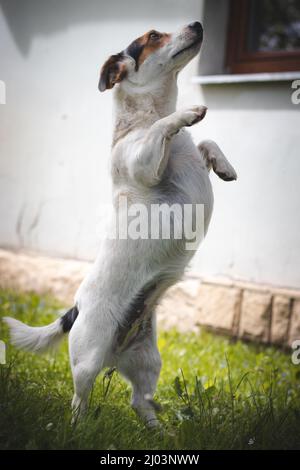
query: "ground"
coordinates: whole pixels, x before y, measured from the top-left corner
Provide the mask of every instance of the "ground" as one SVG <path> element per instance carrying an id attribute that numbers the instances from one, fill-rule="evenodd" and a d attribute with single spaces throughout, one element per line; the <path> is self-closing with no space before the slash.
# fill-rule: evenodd
<path id="1" fill-rule="evenodd" d="M 39 356 L 21 352 L 7 345 L 7 364 L 0 366 L 0 449 L 201 449 L 300 449 L 300 365 L 294 365 L 291 360 L 291 354 L 269 347 L 251 345 L 212 335 L 204 331 L 197 333 L 179 333 L 175 331 L 159 333 L 159 348 L 162 355 L 163 365 L 156 396 L 163 409 L 160 415 L 162 426 L 160 431 L 147 431 L 128 405 L 130 398 L 130 388 L 115 371 L 110 377 L 102 373 L 99 377 L 93 390 L 88 416 L 74 428 L 70 423 L 70 403 L 72 395 L 72 384 L 66 342 L 55 356 Z M 1 290 L 0 295 L 0 314 L 13 316 L 34 325 L 46 324 L 56 317 L 62 307 L 56 300 L 34 294 L 20 294 Z M 7 330 L 1 325 L 0 338 L 7 343 Z"/>

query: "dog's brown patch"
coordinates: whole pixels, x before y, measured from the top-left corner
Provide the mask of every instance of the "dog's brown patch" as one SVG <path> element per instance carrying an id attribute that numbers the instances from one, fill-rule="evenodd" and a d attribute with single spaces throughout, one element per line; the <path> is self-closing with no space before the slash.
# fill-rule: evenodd
<path id="1" fill-rule="evenodd" d="M 132 56 L 135 60 L 136 64 L 136 71 L 139 67 L 150 55 L 170 41 L 171 35 L 167 33 L 161 33 L 155 30 L 151 30 L 142 36 L 138 38 L 129 45 L 127 49 L 127 53 Z"/>
<path id="2" fill-rule="evenodd" d="M 122 79 L 126 77 L 127 71 L 125 63 L 123 62 L 124 58 L 123 53 L 110 56 L 103 66 L 101 70 L 100 78 L 98 87 L 101 92 L 107 89 L 111 89 L 115 84 L 115 83 L 119 83 Z"/>
<path id="3" fill-rule="evenodd" d="M 101 69 L 101 73 L 98 87 L 100 91 L 113 88 L 114 85 L 126 77 L 127 73 L 127 69 L 124 60 L 124 56 L 129 55 L 135 60 L 136 66 L 136 70 L 138 70 L 139 66 L 153 53 L 157 50 L 162 47 L 170 41 L 171 35 L 167 33 L 161 33 L 155 30 L 151 30 L 138 38 L 130 44 L 126 50 L 114 55 L 110 56 Z"/>
<path id="4" fill-rule="evenodd" d="M 142 42 L 144 45 L 143 50 L 139 58 L 138 63 L 139 66 L 153 53 L 157 50 L 161 48 L 170 41 L 170 34 L 166 33 L 159 33 L 155 31 L 151 31 L 142 36 Z M 155 34 L 156 36 L 157 34 L 157 38 L 152 38 L 151 36 Z"/>

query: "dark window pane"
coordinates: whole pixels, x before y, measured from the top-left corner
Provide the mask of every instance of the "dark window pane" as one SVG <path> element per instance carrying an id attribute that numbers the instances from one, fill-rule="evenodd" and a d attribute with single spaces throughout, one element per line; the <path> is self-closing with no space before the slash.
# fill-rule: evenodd
<path id="1" fill-rule="evenodd" d="M 293 51 L 300 50 L 300 0 L 250 0 L 250 18 L 248 34 L 248 50 L 252 52 Z"/>

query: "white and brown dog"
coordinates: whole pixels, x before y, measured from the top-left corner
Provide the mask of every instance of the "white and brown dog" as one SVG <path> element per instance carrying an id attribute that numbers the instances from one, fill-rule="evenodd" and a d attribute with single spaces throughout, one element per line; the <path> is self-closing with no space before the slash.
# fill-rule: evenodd
<path id="1" fill-rule="evenodd" d="M 113 211 L 120 216 L 120 196 L 126 197 L 129 205 L 140 203 L 149 208 L 152 204 L 204 204 L 204 218 L 202 230 L 206 234 L 213 207 L 213 196 L 209 175 L 210 167 L 225 181 L 236 180 L 236 173 L 216 144 L 211 141 L 204 141 L 196 147 L 185 127 L 194 125 L 203 119 L 206 113 L 205 106 L 195 106 L 176 112 L 177 84 L 177 73 L 199 52 L 203 37 L 203 30 L 200 22 L 193 22 L 172 35 L 152 30 L 134 41 L 123 52 L 111 56 L 102 67 L 99 85 L 100 92 L 113 88 L 116 108 L 116 119 L 113 139 L 111 172 L 113 184 Z M 158 425 L 153 398 L 161 367 L 161 361 L 156 341 L 155 306 L 168 287 L 180 279 L 194 252 L 184 249 L 184 239 L 123 239 L 117 238 L 104 240 L 99 254 L 90 272 L 82 283 L 75 297 L 75 306 L 59 319 L 46 327 L 30 327 L 12 318 L 5 319 L 10 328 L 12 341 L 17 347 L 33 351 L 44 351 L 69 331 L 69 350 L 75 390 L 72 405 L 75 416 L 84 412 L 87 407 L 89 394 L 97 376 L 104 367 L 116 367 L 133 386 L 132 406 L 149 425 Z"/>

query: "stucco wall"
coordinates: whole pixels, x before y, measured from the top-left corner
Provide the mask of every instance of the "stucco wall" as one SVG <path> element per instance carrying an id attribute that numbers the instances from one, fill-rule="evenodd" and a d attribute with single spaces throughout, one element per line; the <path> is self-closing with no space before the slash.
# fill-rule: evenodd
<path id="1" fill-rule="evenodd" d="M 122 49 L 130 40 L 151 28 L 170 31 L 203 16 L 203 2 L 196 0 L 181 1 L 163 0 L 152 2 L 133 0 L 124 2 L 113 0 L 109 2 L 69 0 L 51 2 L 3 0 L 0 15 L 0 79 L 6 82 L 6 105 L 0 105 L 0 186 L 0 246 L 23 247 L 55 255 L 90 259 L 94 257 L 97 247 L 97 222 L 100 203 L 110 201 L 109 160 L 112 125 L 112 97 L 110 92 L 100 94 L 97 89 L 99 68 L 107 56 Z M 299 215 L 300 211 L 299 185 L 300 163 L 300 106 L 291 105 L 291 83 L 201 87 L 191 83 L 191 78 L 198 73 L 199 61 L 197 57 L 183 72 L 179 81 L 179 107 L 205 102 L 209 109 L 206 119 L 192 130 L 195 139 L 212 138 L 218 142 L 237 170 L 240 179 L 235 183 L 225 183 L 212 176 L 215 193 L 215 210 L 208 235 L 191 268 L 206 276 L 223 276 L 292 287 L 300 287 Z"/>

